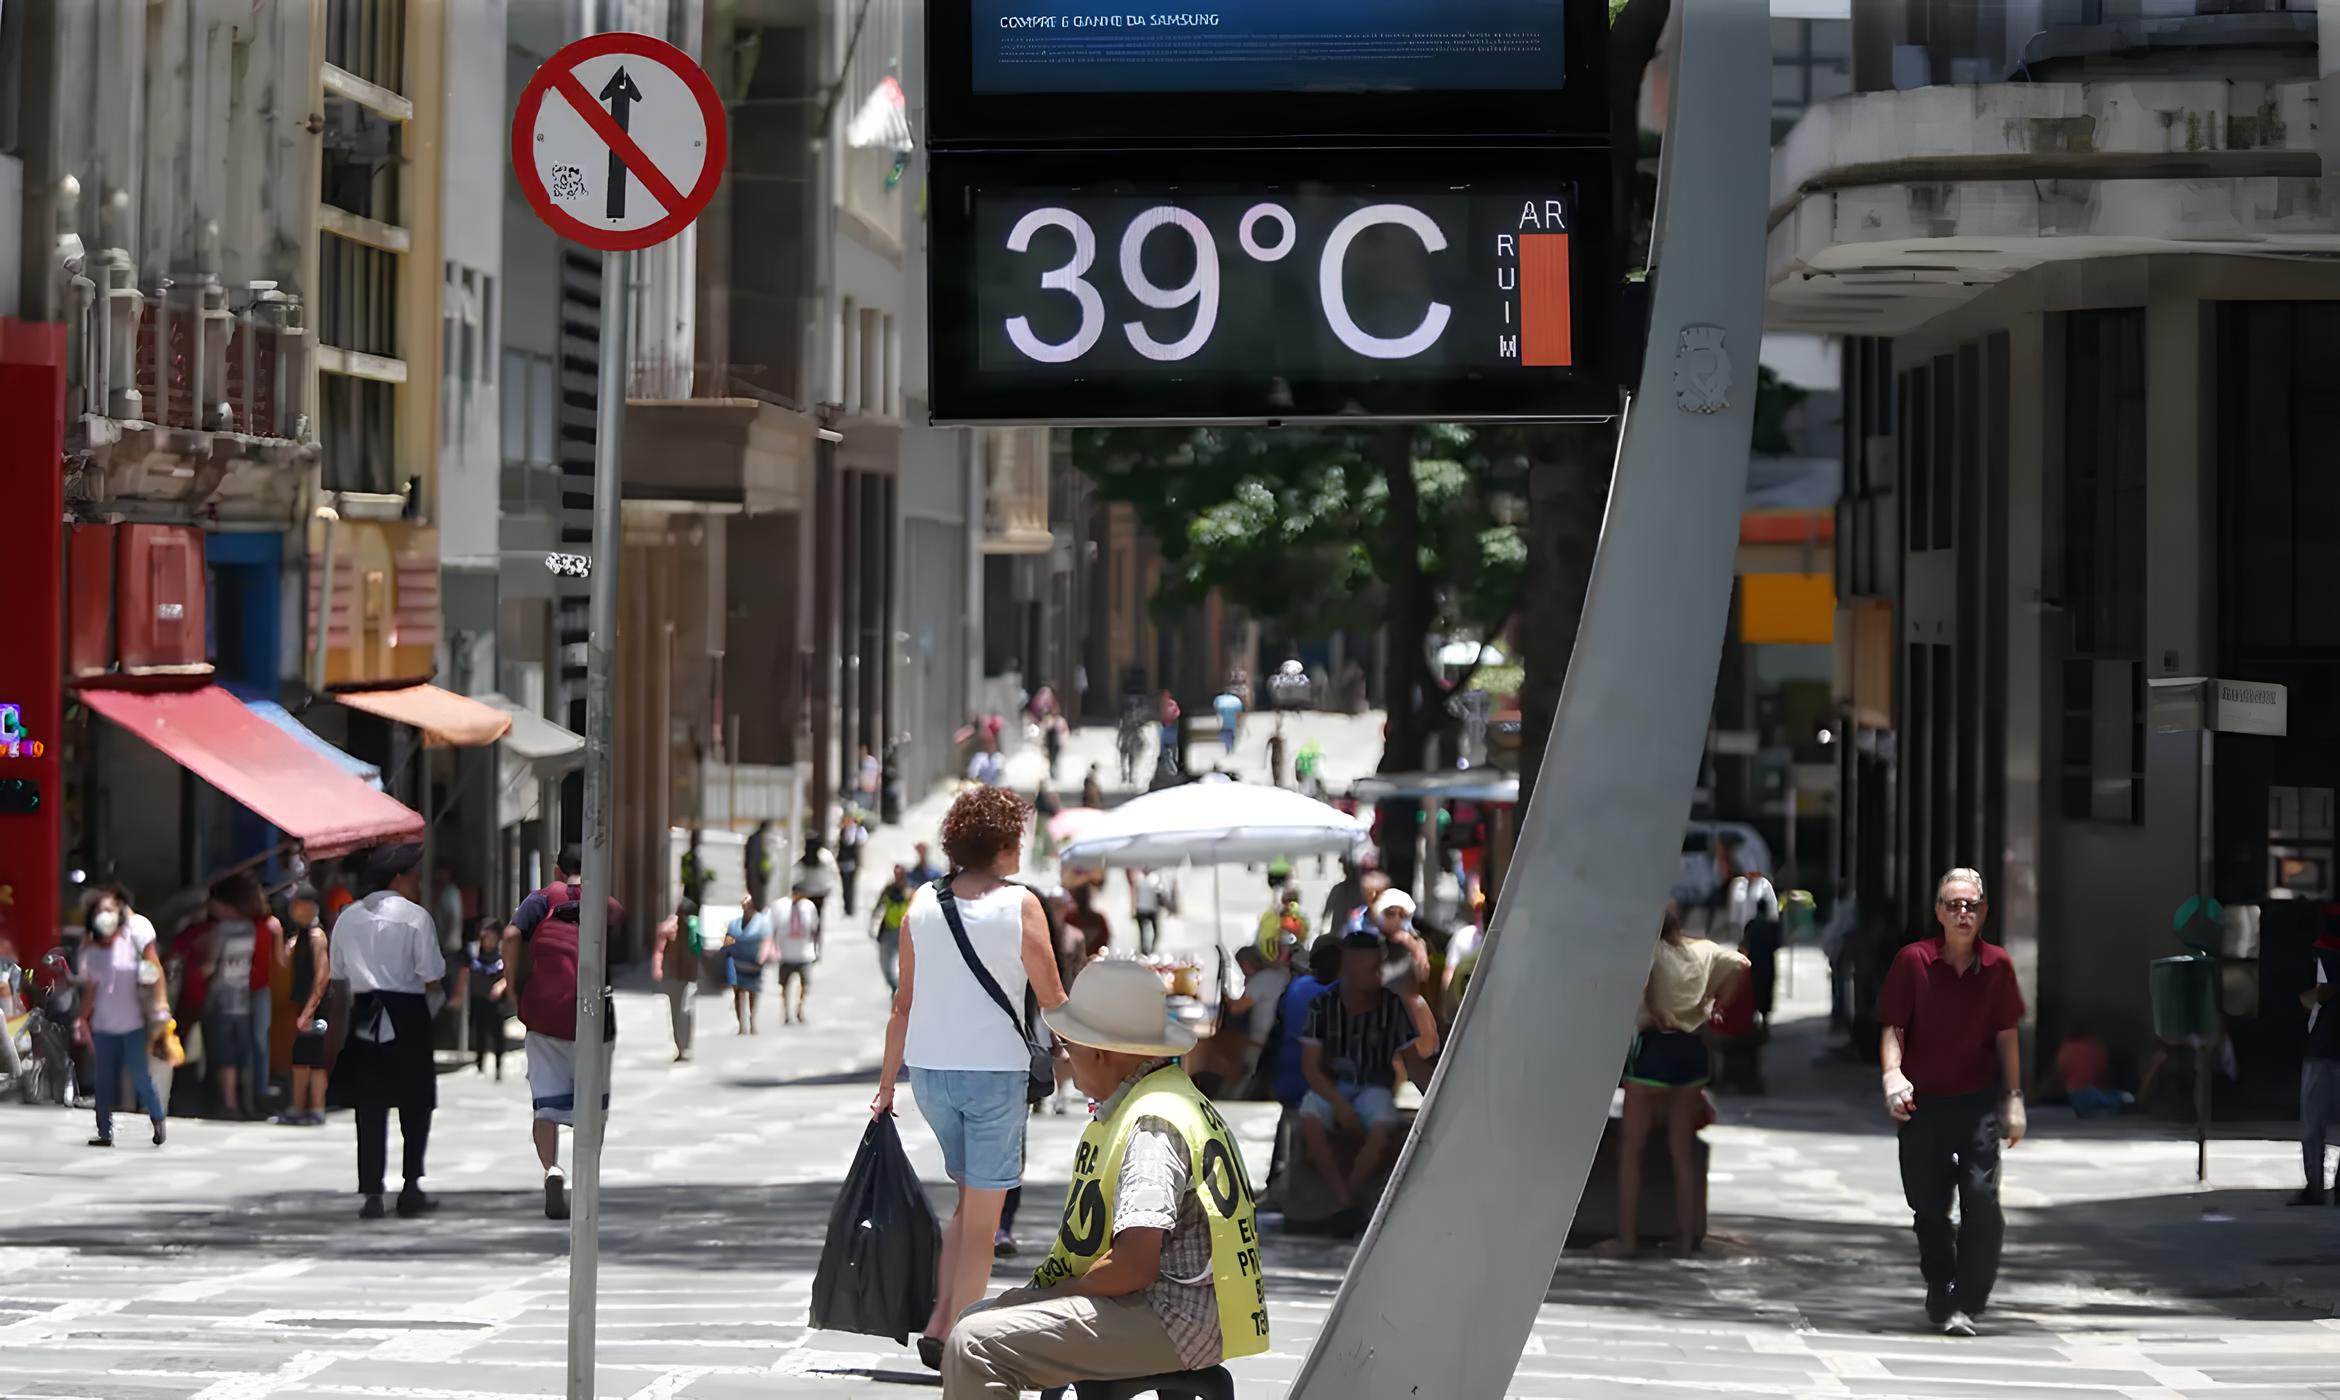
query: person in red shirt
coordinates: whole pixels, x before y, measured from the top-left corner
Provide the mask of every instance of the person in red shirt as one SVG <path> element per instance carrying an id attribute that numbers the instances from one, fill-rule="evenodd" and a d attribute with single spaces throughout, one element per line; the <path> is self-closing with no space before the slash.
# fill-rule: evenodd
<path id="1" fill-rule="evenodd" d="M 2004 950 L 1979 939 L 1988 908 L 1978 871 L 1956 867 L 1938 881 L 1935 912 L 1942 936 L 1903 947 L 1887 974 L 1879 1005 L 1884 1099 L 1898 1128 L 1900 1172 L 1917 1236 L 1928 1318 L 1951 1336 L 1973 1336 L 1996 1278 L 2004 1231 L 1999 1199 L 2002 1142 L 2013 1148 L 2026 1134 L 2018 1026 L 2026 1009 L 2012 962 Z M 1955 1228 L 1949 1210 L 1954 1194 L 1960 1209 Z"/>

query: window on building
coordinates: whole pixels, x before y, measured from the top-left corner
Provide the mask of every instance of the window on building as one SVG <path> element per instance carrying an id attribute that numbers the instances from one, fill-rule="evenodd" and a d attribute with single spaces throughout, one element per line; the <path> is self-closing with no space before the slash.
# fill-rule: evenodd
<path id="1" fill-rule="evenodd" d="M 379 380 L 327 373 L 318 375 L 320 417 L 319 430 L 322 482 L 327 491 L 390 494 L 400 489 L 395 450 L 396 395 L 393 384 Z"/>
<path id="2" fill-rule="evenodd" d="M 857 397 L 852 401 L 860 413 L 871 417 L 883 414 L 885 334 L 883 314 L 874 308 L 862 308 L 859 313 L 860 322 L 857 343 L 860 360 Z"/>
<path id="3" fill-rule="evenodd" d="M 2142 821 L 2145 557 L 2145 317 L 2141 308 L 2069 313 L 2064 319 L 2064 422 L 2061 537 L 2064 620 L 2062 809 L 2066 818 L 2131 823 Z"/>
<path id="4" fill-rule="evenodd" d="M 2218 594 L 2224 614 L 2221 632 L 2226 659 L 2237 667 L 2259 661 L 2340 654 L 2340 613 L 2331 602 L 2340 596 L 2340 476 L 2330 464 L 2331 443 L 2340 438 L 2340 303 L 2230 303 L 2221 308 L 2218 371 L 2222 548 Z"/>
<path id="5" fill-rule="evenodd" d="M 329 96 L 324 99 L 325 121 L 322 134 L 321 195 L 324 204 L 360 217 L 395 226 L 402 224 L 403 125 L 347 99 Z"/>
<path id="6" fill-rule="evenodd" d="M 852 298 L 841 298 L 836 361 L 832 377 L 840 405 L 847 411 L 853 411 L 859 403 L 860 365 L 859 332 L 861 319 Z"/>
<path id="7" fill-rule="evenodd" d="M 328 232 L 320 238 L 319 259 L 318 336 L 323 346 L 388 358 L 398 358 L 402 354 L 397 333 L 399 255 Z"/>
<path id="8" fill-rule="evenodd" d="M 407 0 L 324 0 L 325 60 L 361 79 L 403 95 Z"/>
<path id="9" fill-rule="evenodd" d="M 502 353 L 502 417 L 501 446 L 505 462 L 554 466 L 559 410 L 556 367 L 551 357 L 509 350 Z"/>
<path id="10" fill-rule="evenodd" d="M 1850 19 L 1777 19 L 1772 19 L 1772 113 L 1775 136 L 1785 132 L 1812 104 L 1850 93 Z"/>
<path id="11" fill-rule="evenodd" d="M 19 0 L 0 0 L 0 154 L 16 154 L 18 149 L 22 80 L 23 29 L 26 6 Z"/>

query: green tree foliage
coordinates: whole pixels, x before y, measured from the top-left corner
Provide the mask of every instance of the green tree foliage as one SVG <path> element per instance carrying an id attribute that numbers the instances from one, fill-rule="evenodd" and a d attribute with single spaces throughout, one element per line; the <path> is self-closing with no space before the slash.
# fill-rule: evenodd
<path id="1" fill-rule="evenodd" d="M 1086 429 L 1075 438 L 1075 460 L 1107 499 L 1132 505 L 1143 528 L 1158 541 L 1166 564 L 1154 607 L 1167 616 L 1198 606 L 1212 590 L 1270 625 L 1301 635 L 1382 625 L 1399 594 L 1420 593 L 1430 630 L 1498 627 L 1516 606 L 1526 559 L 1513 502 L 1521 481 L 1515 461 L 1486 453 L 1470 430 L 1446 424 L 1411 428 L 1238 429 Z M 1393 500 L 1411 497 L 1411 528 L 1393 517 Z M 1392 637 L 1404 650 L 1426 650 L 1427 634 L 1407 641 Z M 1393 477 L 1402 448 L 1407 479 Z"/>

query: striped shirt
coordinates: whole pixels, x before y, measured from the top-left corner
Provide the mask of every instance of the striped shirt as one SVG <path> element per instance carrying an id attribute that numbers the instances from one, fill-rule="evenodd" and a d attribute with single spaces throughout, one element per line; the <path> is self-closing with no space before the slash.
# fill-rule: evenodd
<path id="1" fill-rule="evenodd" d="M 1363 1012 L 1353 1011 L 1342 998 L 1342 982 L 1336 981 L 1322 992 L 1310 1006 L 1302 1035 L 1303 1042 L 1322 1045 L 1330 1072 L 1340 1083 L 1387 1089 L 1395 1088 L 1395 1057 L 1418 1041 L 1419 1034 L 1403 998 L 1389 988 L 1378 989 L 1378 996 Z"/>
<path id="2" fill-rule="evenodd" d="M 1128 1229 L 1166 1230 L 1157 1279 L 1142 1292 L 1186 1369 L 1205 1369 L 1223 1359 L 1208 1224 L 1195 1189 L 1189 1149 L 1182 1132 L 1160 1117 L 1141 1116 L 1133 1126 L 1118 1181 L 1112 1230 L 1115 1236 Z M 1097 1112 L 1108 1117 L 1137 1081 L 1174 1061 L 1162 1059 L 1139 1070 Z"/>

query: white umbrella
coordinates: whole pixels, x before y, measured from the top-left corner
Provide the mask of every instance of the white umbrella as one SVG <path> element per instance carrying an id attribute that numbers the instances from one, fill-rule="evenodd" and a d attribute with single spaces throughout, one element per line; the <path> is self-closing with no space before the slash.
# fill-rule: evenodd
<path id="1" fill-rule="evenodd" d="M 1160 868 L 1188 863 L 1212 864 L 1349 852 L 1366 839 L 1369 823 L 1296 791 L 1268 785 L 1240 783 L 1213 774 L 1193 782 L 1143 795 L 1107 812 L 1062 849 L 1061 863 L 1068 866 Z"/>
<path id="2" fill-rule="evenodd" d="M 1505 654 L 1493 644 L 1467 640 L 1457 640 L 1448 643 L 1440 649 L 1437 655 L 1439 664 L 1445 667 L 1464 667 L 1483 660 L 1484 664 L 1498 666 L 1505 664 Z"/>
<path id="3" fill-rule="evenodd" d="M 1274 786 L 1233 782 L 1221 775 L 1210 775 L 1193 782 L 1144 795 L 1104 814 L 1060 851 L 1062 868 L 1130 867 L 1159 868 L 1191 863 L 1214 866 L 1214 945 L 1223 932 L 1223 911 L 1217 867 L 1224 863 L 1352 852 L 1368 838 L 1370 823 L 1298 792 Z"/>

